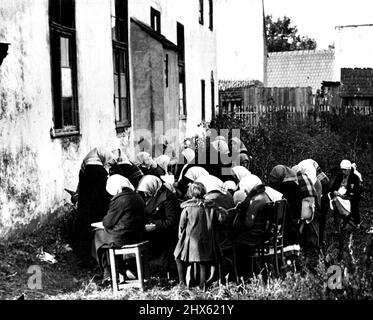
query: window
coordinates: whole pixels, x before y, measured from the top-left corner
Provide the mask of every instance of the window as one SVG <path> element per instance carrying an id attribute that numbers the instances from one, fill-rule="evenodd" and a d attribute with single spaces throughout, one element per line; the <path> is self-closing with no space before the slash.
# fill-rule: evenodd
<path id="1" fill-rule="evenodd" d="M 209 0 L 209 29 L 212 30 L 213 30 L 213 0 Z"/>
<path id="2" fill-rule="evenodd" d="M 179 49 L 178 56 L 179 81 L 179 111 L 180 117 L 186 117 L 187 115 L 186 100 L 186 91 L 185 68 L 185 42 L 184 27 L 181 23 L 177 23 L 177 45 Z"/>
<path id="3" fill-rule="evenodd" d="M 111 0 L 112 16 L 112 30 L 113 52 L 113 65 L 114 87 L 114 96 L 115 118 L 117 132 L 123 131 L 125 127 L 131 126 L 131 120 L 129 92 L 129 79 L 128 56 L 128 9 L 127 0 Z"/>
<path id="4" fill-rule="evenodd" d="M 199 23 L 203 25 L 204 23 L 204 0 L 199 0 Z"/>
<path id="5" fill-rule="evenodd" d="M 151 7 L 151 28 L 155 30 L 156 32 L 161 33 L 161 15 L 159 11 Z"/>
<path id="6" fill-rule="evenodd" d="M 205 80 L 201 80 L 201 103 L 202 116 L 201 118 L 203 123 L 205 120 Z"/>
<path id="7" fill-rule="evenodd" d="M 170 55 L 166 54 L 165 61 L 165 84 L 167 88 L 169 85 L 169 56 Z"/>
<path id="8" fill-rule="evenodd" d="M 75 0 L 49 0 L 49 7 L 50 44 L 51 62 L 51 74 L 52 88 L 53 110 L 53 118 L 55 135 L 70 133 L 77 133 L 79 129 L 77 94 L 76 42 L 75 19 Z"/>
<path id="9" fill-rule="evenodd" d="M 215 117 L 215 84 L 213 71 L 211 71 L 211 109 L 212 113 L 211 114 L 213 120 Z"/>

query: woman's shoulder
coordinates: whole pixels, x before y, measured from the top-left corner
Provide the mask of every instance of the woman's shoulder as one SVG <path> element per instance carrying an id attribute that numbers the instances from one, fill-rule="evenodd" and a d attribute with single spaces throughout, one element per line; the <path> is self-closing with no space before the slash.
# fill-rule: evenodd
<path id="1" fill-rule="evenodd" d="M 191 199 L 182 203 L 181 206 L 182 209 L 191 208 L 196 207 L 194 208 L 198 208 L 202 206 L 203 205 L 203 201 L 198 199 Z"/>

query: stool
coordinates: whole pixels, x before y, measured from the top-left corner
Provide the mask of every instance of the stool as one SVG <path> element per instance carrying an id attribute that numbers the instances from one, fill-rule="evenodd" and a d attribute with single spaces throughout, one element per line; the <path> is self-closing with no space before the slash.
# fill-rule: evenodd
<path id="1" fill-rule="evenodd" d="M 115 248 L 109 249 L 109 257 L 111 269 L 112 286 L 114 294 L 117 294 L 118 290 L 128 287 L 128 284 L 118 284 L 117 276 L 116 271 L 115 256 L 120 255 L 124 257 L 131 254 L 135 254 L 138 278 L 138 280 L 131 283 L 131 287 L 138 287 L 142 290 L 144 290 L 144 276 L 143 269 L 144 271 L 143 264 L 142 254 L 147 248 L 147 244 L 149 241 L 138 243 L 124 246 L 120 248 Z"/>

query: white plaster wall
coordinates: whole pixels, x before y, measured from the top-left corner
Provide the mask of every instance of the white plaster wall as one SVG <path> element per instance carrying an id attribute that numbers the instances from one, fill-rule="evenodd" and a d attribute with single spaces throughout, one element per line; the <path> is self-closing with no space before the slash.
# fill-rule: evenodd
<path id="1" fill-rule="evenodd" d="M 352 26 L 336 27 L 335 32 L 335 60 L 334 81 L 340 81 L 341 72 L 341 68 L 373 68 L 373 25 L 362 26 Z"/>
<path id="2" fill-rule="evenodd" d="M 264 40 L 263 9 L 262 0 L 217 0 L 218 2 L 216 15 L 218 24 L 217 35 L 217 48 L 218 54 L 217 61 L 220 79 L 252 79 L 264 82 Z"/>
<path id="3" fill-rule="evenodd" d="M 48 0 L 0 0 L 0 42 L 11 42 L 8 54 L 0 68 L 0 87 L 2 103 L 0 126 L 0 147 L 2 155 L 12 159 L 11 167 L 5 168 L 5 163 L 1 163 L 4 174 L 0 191 L 0 222 L 1 228 L 0 235 L 4 234 L 19 223 L 23 224 L 61 205 L 67 197 L 64 188 L 75 189 L 77 185 L 79 168 L 82 159 L 91 148 L 101 145 L 110 146 L 115 144 L 116 138 L 114 125 L 112 55 L 110 20 L 110 2 L 101 0 L 81 0 L 76 2 L 77 57 L 78 81 L 78 97 L 80 120 L 81 137 L 72 142 L 68 139 L 53 139 L 49 136 L 52 125 L 52 104 L 49 35 Z M 19 196 L 30 194 L 36 199 L 28 199 L 29 203 L 20 206 Z M 14 195 L 10 197 L 9 190 L 14 190 Z M 29 213 L 23 212 L 27 206 Z"/>

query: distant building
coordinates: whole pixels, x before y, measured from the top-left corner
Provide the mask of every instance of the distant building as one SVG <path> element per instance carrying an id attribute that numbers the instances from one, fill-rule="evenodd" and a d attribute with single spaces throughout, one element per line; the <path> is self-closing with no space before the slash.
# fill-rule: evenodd
<path id="1" fill-rule="evenodd" d="M 335 29 L 335 58 L 334 81 L 340 81 L 341 77 L 341 68 L 373 68 L 373 24 L 367 24 L 365 25 L 360 25 L 338 26 Z"/>
<path id="2" fill-rule="evenodd" d="M 39 218 L 62 204 L 66 198 L 63 188 L 76 189 L 79 169 L 82 160 L 90 149 L 97 146 L 113 147 L 122 144 L 131 153 L 140 135 L 155 139 L 164 133 L 177 147 L 185 135 L 193 135 L 201 122 L 210 120 L 218 100 L 216 43 L 215 0 L 48 0 L 28 1 L 24 0 L 0 1 L 0 98 L 0 238 L 18 226 Z"/>
<path id="3" fill-rule="evenodd" d="M 342 106 L 360 106 L 364 107 L 373 106 L 373 68 L 353 68 L 341 68 L 341 83 L 340 94 Z"/>
<path id="4" fill-rule="evenodd" d="M 266 87 L 311 87 L 314 95 L 319 88 L 320 90 L 323 81 L 330 81 L 333 79 L 334 63 L 334 50 L 298 50 L 300 51 L 277 52 L 269 53 L 268 57 L 267 72 L 267 80 Z"/>
<path id="5" fill-rule="evenodd" d="M 265 83 L 265 66 L 266 52 L 264 22 L 264 9 L 262 0 L 217 0 L 216 18 L 217 22 L 217 47 L 218 55 L 217 59 L 219 76 L 219 80 L 245 80 L 249 79 L 258 80 Z"/>

